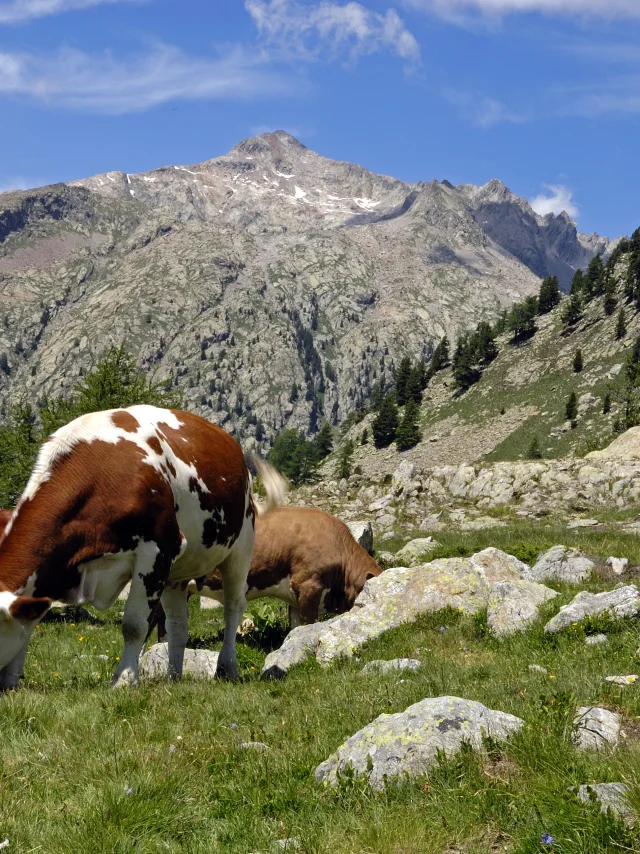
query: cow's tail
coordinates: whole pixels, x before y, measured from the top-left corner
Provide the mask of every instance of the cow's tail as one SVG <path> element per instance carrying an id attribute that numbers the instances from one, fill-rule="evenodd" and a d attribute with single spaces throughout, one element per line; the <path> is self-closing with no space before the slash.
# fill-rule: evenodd
<path id="1" fill-rule="evenodd" d="M 256 468 L 266 494 L 266 500 L 264 503 L 254 499 L 257 515 L 261 516 L 282 504 L 288 491 L 288 485 L 284 477 L 272 466 L 256 455 L 253 455 L 252 460 Z"/>

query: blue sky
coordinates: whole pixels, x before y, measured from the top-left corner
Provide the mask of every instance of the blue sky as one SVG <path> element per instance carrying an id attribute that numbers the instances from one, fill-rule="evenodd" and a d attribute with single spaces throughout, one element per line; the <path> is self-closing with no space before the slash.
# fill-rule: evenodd
<path id="1" fill-rule="evenodd" d="M 437 179 L 480 184 L 498 176 L 515 192 L 528 197 L 539 211 L 567 209 L 583 230 L 616 236 L 640 226 L 640 171 L 637 166 L 640 143 L 640 0 L 371 0 L 49 0 L 0 0 L 0 189 L 35 186 L 116 169 L 134 173 L 167 164 L 191 164 L 226 152 L 237 141 L 265 130 L 286 129 L 318 152 L 410 181 Z"/>

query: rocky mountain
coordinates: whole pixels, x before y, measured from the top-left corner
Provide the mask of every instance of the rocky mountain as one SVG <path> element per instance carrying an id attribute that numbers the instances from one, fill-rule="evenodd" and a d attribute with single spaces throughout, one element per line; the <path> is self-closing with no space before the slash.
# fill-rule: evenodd
<path id="1" fill-rule="evenodd" d="M 447 181 L 410 184 L 318 155 L 281 130 L 242 141 L 227 154 L 197 165 L 166 167 L 137 175 L 111 172 L 66 184 L 0 194 L 0 391 L 3 403 L 68 390 L 107 345 L 124 341 L 157 379 L 169 379 L 182 393 L 186 405 L 236 432 L 248 443 L 266 441 L 286 426 L 312 431 L 324 417 L 336 423 L 366 399 L 377 380 L 390 377 L 403 354 L 426 359 L 443 332 L 451 337 L 539 289 L 539 276 L 558 271 L 563 275 L 609 245 L 604 239 L 579 236 L 567 216 L 540 218 L 495 180 L 483 188 L 453 186 Z"/>

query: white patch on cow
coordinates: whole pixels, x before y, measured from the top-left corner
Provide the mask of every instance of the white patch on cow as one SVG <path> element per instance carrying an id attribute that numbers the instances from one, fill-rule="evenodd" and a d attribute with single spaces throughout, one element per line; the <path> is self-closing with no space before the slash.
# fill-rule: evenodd
<path id="1" fill-rule="evenodd" d="M 6 618 L 13 619 L 9 612 L 9 608 L 18 597 L 13 593 L 9 591 L 0 591 L 0 619 Z"/>
<path id="2" fill-rule="evenodd" d="M 246 597 L 248 601 L 259 598 L 267 597 L 268 598 L 277 598 L 291 605 L 297 606 L 298 601 L 296 596 L 291 587 L 291 578 L 288 574 L 276 584 L 261 589 L 251 587 L 247 590 Z"/>

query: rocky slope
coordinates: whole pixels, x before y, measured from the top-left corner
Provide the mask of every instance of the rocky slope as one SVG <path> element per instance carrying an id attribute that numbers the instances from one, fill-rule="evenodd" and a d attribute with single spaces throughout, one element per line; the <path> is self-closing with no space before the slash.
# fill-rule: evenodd
<path id="1" fill-rule="evenodd" d="M 564 216 L 538 220 L 528 206 L 495 181 L 483 188 L 455 188 L 446 181 L 411 184 L 371 173 L 359 166 L 322 158 L 282 131 L 242 141 L 228 154 L 194 166 L 172 166 L 137 175 L 112 172 L 68 184 L 0 195 L 0 352 L 8 357 L 0 378 L 3 402 L 67 390 L 109 343 L 124 341 L 159 379 L 170 378 L 190 408 L 224 424 L 251 445 L 253 437 L 272 437 L 286 425 L 311 431 L 325 417 L 336 423 L 361 403 L 381 376 L 390 377 L 401 356 L 426 357 L 444 331 L 450 337 L 538 289 L 540 275 L 581 264 L 607 245 L 597 237 L 587 242 Z"/>

